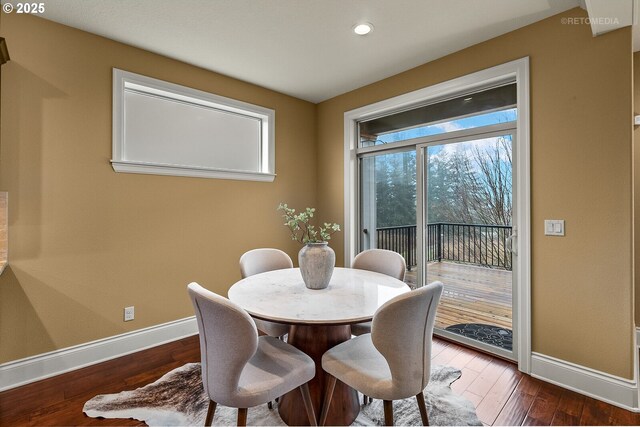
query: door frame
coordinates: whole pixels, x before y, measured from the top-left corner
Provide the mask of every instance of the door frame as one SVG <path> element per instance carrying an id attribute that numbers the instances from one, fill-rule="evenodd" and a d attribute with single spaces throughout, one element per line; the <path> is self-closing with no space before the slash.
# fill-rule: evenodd
<path id="1" fill-rule="evenodd" d="M 459 132 L 435 135 L 429 138 L 428 142 L 424 142 L 416 145 L 416 161 L 417 231 L 417 243 L 420 247 L 417 254 L 424 254 L 424 236 L 427 223 L 428 201 L 426 163 L 427 158 L 425 154 L 429 147 L 445 145 L 479 140 L 507 135 L 511 136 L 513 162 L 512 167 L 512 226 L 515 231 L 522 226 L 516 222 L 518 218 L 518 196 L 517 191 L 518 175 L 517 162 L 518 158 L 517 133 L 517 127 L 511 123 L 472 129 L 463 135 Z M 510 351 L 459 335 L 437 327 L 433 332 L 438 335 L 477 349 L 494 354 L 506 359 L 517 361 L 519 356 L 518 350 L 520 330 L 518 325 L 519 317 L 514 315 L 516 302 L 520 291 L 518 284 L 518 260 L 519 255 L 516 247 L 515 262 L 512 262 L 512 323 L 513 345 L 512 351 Z M 423 262 L 418 267 L 418 284 L 421 285 L 428 282 L 428 269 L 422 257 Z M 516 234 L 516 246 L 518 237 Z"/>
<path id="2" fill-rule="evenodd" d="M 513 346 L 517 348 L 518 367 L 521 372 L 530 373 L 531 366 L 531 221 L 530 200 L 531 196 L 530 169 L 530 100 L 529 57 L 519 59 L 411 92 L 348 111 L 344 113 L 344 263 L 348 267 L 357 253 L 359 235 L 358 230 L 358 164 L 356 152 L 358 145 L 358 122 L 364 120 L 386 115 L 396 111 L 470 92 L 481 90 L 508 81 L 517 83 L 517 107 L 518 111 L 516 137 L 518 155 L 514 166 L 519 172 L 515 190 L 518 195 L 514 224 L 520 224 L 516 241 L 517 259 L 517 277 L 518 291 L 513 303 L 514 317 L 514 325 L 518 325 L 518 334 Z"/>

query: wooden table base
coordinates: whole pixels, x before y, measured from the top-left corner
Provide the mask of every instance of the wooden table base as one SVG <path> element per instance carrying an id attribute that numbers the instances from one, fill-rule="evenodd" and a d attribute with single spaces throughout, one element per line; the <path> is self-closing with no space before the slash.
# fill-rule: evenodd
<path id="1" fill-rule="evenodd" d="M 326 375 L 321 366 L 321 358 L 325 351 L 351 338 L 350 326 L 301 326 L 293 325 L 290 330 L 288 338 L 288 343 L 308 354 L 314 361 L 316 365 L 316 374 L 314 379 L 309 382 L 310 393 L 317 419 L 319 419 L 325 392 L 325 379 Z M 337 381 L 327 419 L 326 425 L 348 426 L 354 421 L 358 414 L 360 408 L 357 394 L 355 390 Z M 301 395 L 298 388 L 280 398 L 278 406 L 280 415 L 284 422 L 290 425 L 298 425 L 305 426 L 309 425 Z"/>

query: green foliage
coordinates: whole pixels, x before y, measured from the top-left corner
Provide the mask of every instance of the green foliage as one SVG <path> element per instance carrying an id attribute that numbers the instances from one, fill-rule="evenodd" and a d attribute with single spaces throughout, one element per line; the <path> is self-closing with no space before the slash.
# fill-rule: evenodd
<path id="1" fill-rule="evenodd" d="M 466 151 L 457 151 L 436 154 L 429 148 L 427 165 L 428 222 L 507 225 L 511 224 L 512 208 L 511 188 L 512 184 L 512 156 L 511 139 L 502 137 L 476 144 L 472 144 Z M 416 224 L 416 162 L 415 151 L 381 155 L 366 160 L 365 168 L 375 166 L 375 195 L 377 228 L 402 226 Z"/>
<path id="2" fill-rule="evenodd" d="M 416 164 L 415 151 L 378 156 L 375 158 L 376 206 L 377 228 L 416 224 Z"/>
<path id="3" fill-rule="evenodd" d="M 284 225 L 288 227 L 291 233 L 291 239 L 297 241 L 302 244 L 325 242 L 329 241 L 332 235 L 340 230 L 340 226 L 335 223 L 324 223 L 317 231 L 315 226 L 310 224 L 315 212 L 315 208 L 307 208 L 303 211 L 297 214 L 295 209 L 289 208 L 287 204 L 280 203 L 277 209 L 283 211 Z"/>

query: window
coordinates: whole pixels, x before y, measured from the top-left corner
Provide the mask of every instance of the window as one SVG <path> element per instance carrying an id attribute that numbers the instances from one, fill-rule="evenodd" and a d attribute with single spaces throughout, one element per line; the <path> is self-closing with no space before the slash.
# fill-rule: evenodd
<path id="1" fill-rule="evenodd" d="M 510 108 L 508 109 L 479 114 L 456 119 L 447 120 L 442 122 L 401 130 L 389 132 L 384 134 L 377 135 L 374 141 L 365 136 L 362 137 L 362 146 L 383 145 L 401 141 L 405 141 L 417 138 L 462 130 L 503 123 L 512 122 L 517 119 L 517 108 Z"/>
<path id="2" fill-rule="evenodd" d="M 275 114 L 273 110 L 128 72 L 114 69 L 113 78 L 113 153 L 112 166 L 116 172 L 185 176 L 245 180 L 271 181 L 275 178 L 274 133 Z"/>
<path id="3" fill-rule="evenodd" d="M 425 282 L 415 271 L 420 268 L 425 270 L 428 263 L 432 261 L 432 236 L 438 234 L 433 227 L 453 224 L 464 227 L 498 227 L 503 241 L 507 238 L 506 227 L 511 228 L 511 148 L 512 142 L 511 133 L 516 127 L 518 115 L 515 83 L 508 82 L 492 88 L 455 95 L 446 99 L 394 111 L 357 121 L 357 147 L 354 154 L 357 162 L 358 226 L 360 232 L 356 235 L 358 250 L 377 248 L 399 252 L 405 259 L 407 270 L 405 280 L 411 287 Z M 510 259 L 500 258 L 496 249 L 495 257 L 502 268 L 510 267 Z M 471 251 L 468 247 L 463 254 L 463 263 L 472 257 Z M 497 133 L 497 137 L 482 137 L 491 132 Z M 498 193 L 501 197 L 497 200 L 490 198 Z M 450 143 L 457 138 L 466 142 Z M 426 231 L 420 224 L 421 219 L 426 225 Z M 486 260 L 476 262 L 484 267 Z M 502 243 L 501 250 L 505 251 L 506 246 Z M 490 262 L 494 262 L 493 249 Z"/>
<path id="4" fill-rule="evenodd" d="M 515 82 L 490 89 L 464 95 L 416 107 L 368 120 L 359 123 L 360 147 L 368 147 L 387 144 L 427 136 L 513 121 L 517 120 L 517 111 L 515 107 L 517 100 Z"/>

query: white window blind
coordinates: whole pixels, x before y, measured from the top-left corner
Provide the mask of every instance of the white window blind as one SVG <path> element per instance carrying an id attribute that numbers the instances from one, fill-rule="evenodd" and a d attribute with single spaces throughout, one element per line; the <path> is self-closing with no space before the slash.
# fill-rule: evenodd
<path id="1" fill-rule="evenodd" d="M 274 123 L 275 114 L 272 110 L 189 88 L 114 69 L 114 133 L 112 166 L 118 172 L 143 173 L 247 180 L 270 181 L 274 179 Z"/>

